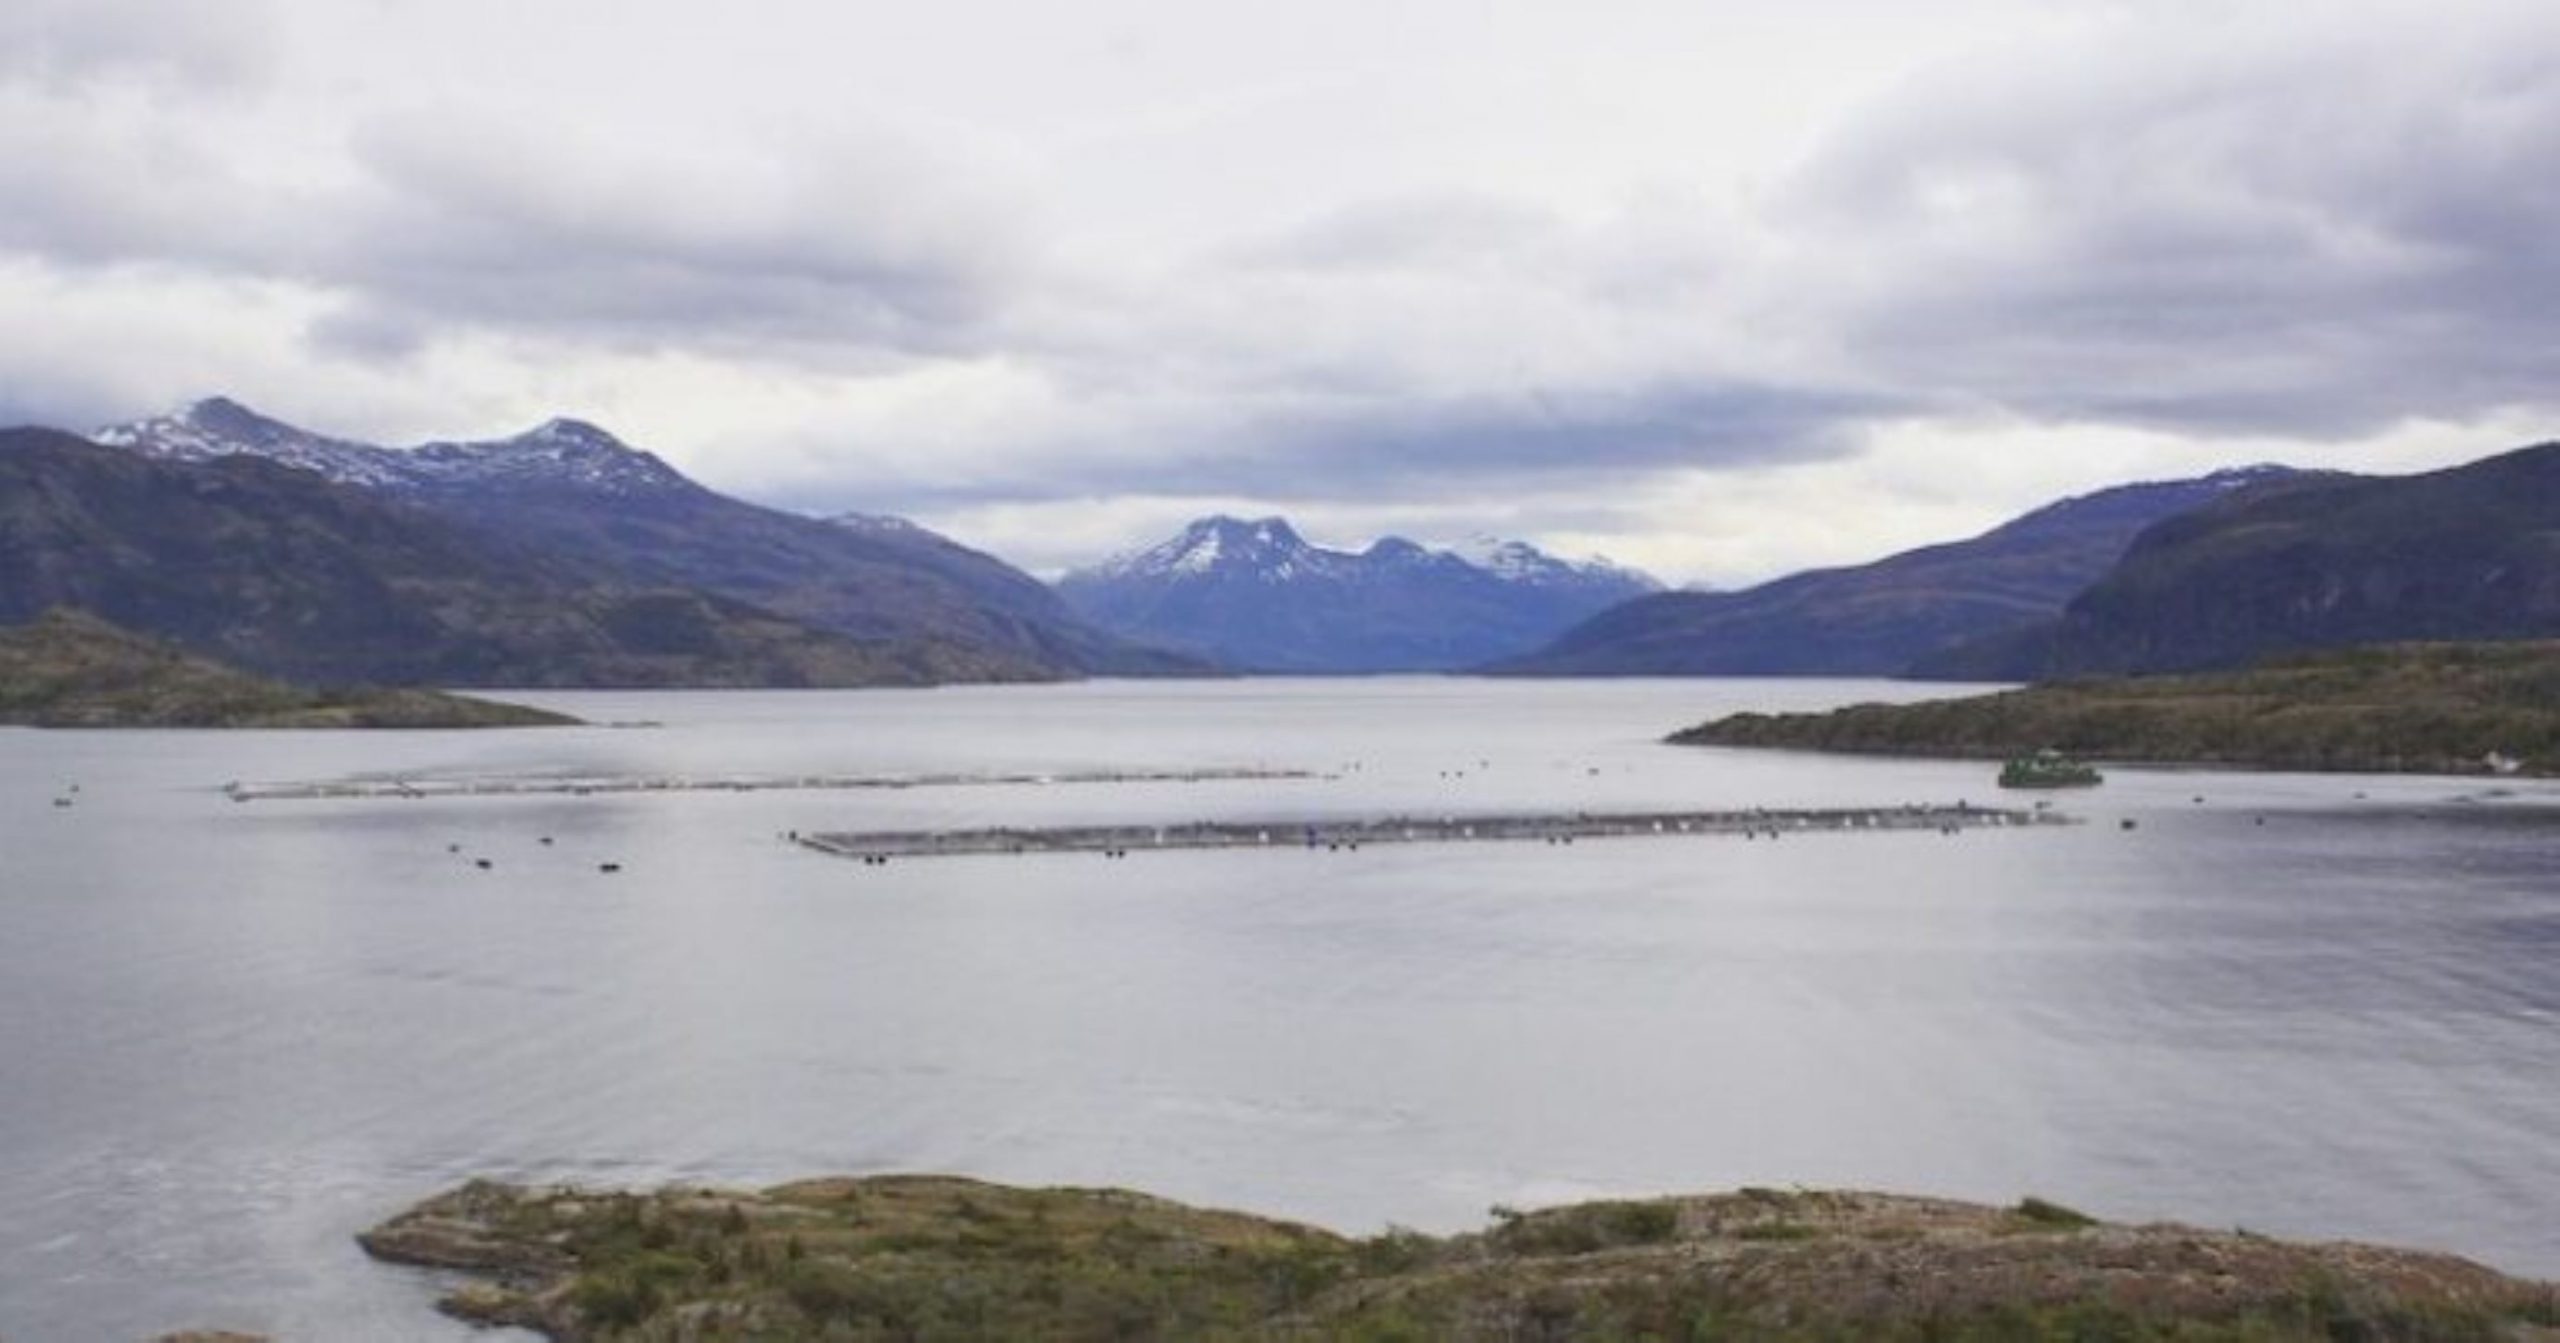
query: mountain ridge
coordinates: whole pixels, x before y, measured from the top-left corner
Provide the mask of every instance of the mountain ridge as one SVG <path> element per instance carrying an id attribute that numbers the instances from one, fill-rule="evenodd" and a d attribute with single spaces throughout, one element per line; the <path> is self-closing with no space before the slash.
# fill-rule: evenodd
<path id="1" fill-rule="evenodd" d="M 42 428 L 0 429 L 0 624 L 26 623 L 53 606 L 79 607 L 119 626 L 264 675 L 310 684 L 584 686 L 909 685 L 956 679 L 1032 679 L 1045 673 L 1030 663 L 930 639 L 855 641 L 732 599 L 679 586 L 618 580 L 540 549 L 467 529 L 440 513 L 248 453 L 197 461 L 165 460 Z"/>
<path id="2" fill-rule="evenodd" d="M 1063 575 L 1056 589 L 1079 614 L 1124 636 L 1184 648 L 1246 670 L 1311 674 L 1455 670 L 1532 642 L 1601 606 L 1656 586 L 1649 577 L 1605 562 L 1579 564 L 1558 559 L 1522 542 L 1495 542 L 1486 548 L 1502 567 L 1482 567 L 1457 553 L 1394 536 L 1379 537 L 1361 550 L 1338 550 L 1309 543 L 1285 518 L 1215 515 L 1195 519 L 1166 541 Z"/>
<path id="3" fill-rule="evenodd" d="M 2560 443 L 2541 443 L 2447 468 L 2403 476 L 2309 476 L 2237 495 L 2168 519 L 2140 533 L 2117 564 L 2047 622 L 1940 652 L 1918 670 L 1952 678 L 2022 679 L 2205 670 L 2238 666 L 2268 655 L 2363 644 L 2560 637 Z"/>
<path id="4" fill-rule="evenodd" d="M 245 455 L 277 461 L 423 509 L 508 547 L 545 553 L 603 583 L 696 589 L 861 641 L 973 648 L 986 662 L 1053 678 L 1092 674 L 1178 674 L 1202 670 L 1186 660 L 1130 645 L 1078 620 L 1044 585 L 1001 561 L 910 523 L 901 528 L 847 526 L 734 499 L 695 483 L 658 458 L 585 421 L 558 418 L 507 439 L 435 442 L 399 449 L 311 433 L 216 396 L 169 415 L 102 428 L 98 440 L 148 457 L 198 462 Z"/>
<path id="5" fill-rule="evenodd" d="M 2288 467 L 2262 463 L 2180 480 L 2136 482 L 2071 496 L 2032 510 L 1973 537 L 1903 551 L 1866 564 L 1804 571 L 1741 590 L 1655 593 L 1600 612 L 1536 651 L 1481 668 L 1490 674 L 1539 676 L 1900 675 L 1936 650 L 2048 617 L 2109 568 L 2145 526 L 2212 500 L 2304 475 Z"/>

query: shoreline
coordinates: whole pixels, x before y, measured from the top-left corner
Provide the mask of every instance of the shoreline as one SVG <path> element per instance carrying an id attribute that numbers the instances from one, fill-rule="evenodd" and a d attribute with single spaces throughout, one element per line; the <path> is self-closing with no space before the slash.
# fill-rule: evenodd
<path id="1" fill-rule="evenodd" d="M 1393 1228 L 1371 1238 L 1115 1189 L 1014 1187 L 942 1175 L 813 1179 L 756 1191 L 678 1186 L 643 1192 L 474 1182 L 424 1201 L 356 1238 L 373 1259 L 464 1277 L 437 1308 L 471 1323 L 529 1328 L 559 1343 L 666 1337 L 1073 1337 L 1451 1339 L 1688 1337 L 1994 1340 L 2024 1337 L 2443 1340 L 2560 1338 L 2560 1285 L 2517 1278 L 2452 1255 L 2344 1242 L 2307 1243 L 2169 1224 L 2117 1226 L 2032 1196 L 2006 1208 L 1929 1197 L 1800 1189 L 1604 1200 L 1525 1212 L 1497 1206 L 1484 1229 L 1439 1237 Z"/>

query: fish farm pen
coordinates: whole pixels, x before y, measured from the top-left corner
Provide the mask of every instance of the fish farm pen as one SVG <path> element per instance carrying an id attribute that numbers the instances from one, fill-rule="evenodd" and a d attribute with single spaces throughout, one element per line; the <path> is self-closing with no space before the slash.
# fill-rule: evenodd
<path id="1" fill-rule="evenodd" d="M 1090 853 L 1116 858 L 1143 851 L 1238 849 L 1354 850 L 1365 845 L 1490 842 L 1569 844 L 1584 839 L 1709 836 L 1775 839 L 1799 834 L 1932 831 L 1948 835 L 1965 830 L 2069 823 L 2058 813 L 1956 804 L 1880 808 L 1608 813 L 1572 812 L 1498 815 L 1194 821 L 1189 823 L 790 834 L 787 839 L 817 851 L 876 864 L 893 858 Z"/>

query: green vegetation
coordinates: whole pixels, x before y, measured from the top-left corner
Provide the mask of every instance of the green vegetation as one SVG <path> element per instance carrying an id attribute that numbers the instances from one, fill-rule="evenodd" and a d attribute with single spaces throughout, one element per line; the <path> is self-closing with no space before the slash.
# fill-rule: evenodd
<path id="1" fill-rule="evenodd" d="M 2073 756 L 2122 761 L 2229 765 L 2279 769 L 2484 773 L 2505 766 L 2540 775 L 2560 770 L 2560 641 L 2379 646 L 2296 656 L 2240 672 L 2061 682 L 1983 696 L 1905 705 L 1862 704 L 1822 714 L 1738 714 L 1672 735 L 1681 744 L 1792 748 L 1882 754 L 2006 758 L 2052 747 Z"/>
<path id="2" fill-rule="evenodd" d="M 57 609 L 24 627 L 0 628 L 0 724 L 63 727 L 439 728 L 558 725 L 576 721 L 547 711 L 421 690 L 306 690 L 241 672 L 137 636 L 83 613 Z"/>
<path id="3" fill-rule="evenodd" d="M 2081 1228 L 2095 1225 L 2097 1220 L 2075 1209 L 2034 1196 L 2027 1196 L 2012 1211 L 2022 1221 L 2041 1227 Z"/>
<path id="4" fill-rule="evenodd" d="M 1008 1188 L 959 1179 L 911 1176 L 811 1181 L 758 1192 L 676 1189 L 641 1195 L 475 1183 L 432 1200 L 360 1238 L 377 1258 L 462 1271 L 480 1280 L 444 1301 L 446 1311 L 478 1322 L 527 1326 L 561 1340 L 1347 1339 L 1352 1340 L 1526 1339 L 1981 1340 L 2484 1340 L 2520 1337 L 2560 1307 L 2551 1289 L 2441 1256 L 2352 1245 L 2308 1246 L 2172 1226 L 2110 1227 L 2038 1198 L 2009 1209 L 1861 1193 L 1764 1190 L 1496 1213 L 1489 1231 L 1441 1238 L 1400 1230 L 1369 1239 L 1113 1190 Z"/>
<path id="5" fill-rule="evenodd" d="M 2000 787 L 2017 789 L 2042 789 L 2095 786 L 2103 781 L 2100 773 L 2091 767 L 2048 748 L 2029 755 L 2012 757 L 2004 765 L 1997 780 Z"/>

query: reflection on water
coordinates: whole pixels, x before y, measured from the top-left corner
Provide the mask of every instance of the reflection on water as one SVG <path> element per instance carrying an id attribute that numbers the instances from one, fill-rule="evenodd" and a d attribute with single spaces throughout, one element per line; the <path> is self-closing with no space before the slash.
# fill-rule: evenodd
<path id="1" fill-rule="evenodd" d="M 1747 1183 L 1853 1184 L 2010 1200 L 2029 1190 L 2109 1214 L 2446 1245 L 2525 1272 L 2560 1273 L 2560 967 L 2559 794 L 2527 783 L 2498 798 L 2465 781 L 2112 771 L 2105 788 L 2063 802 L 2098 823 L 2057 830 L 1266 852 L 955 859 L 875 869 L 794 849 L 784 831 L 1193 821 L 1274 814 L 1869 805 L 1996 800 L 1985 766 L 1667 749 L 1659 733 L 1730 706 L 1777 708 L 1920 693 L 1920 687 L 1816 682 L 1489 684 L 1423 679 L 822 694 L 541 696 L 597 720 L 658 720 L 662 729 L 450 734 L 0 734 L 0 1336 L 27 1343 L 216 1324 L 303 1337 L 461 1338 L 420 1277 L 365 1264 L 351 1231 L 473 1173 L 611 1181 L 768 1180 L 825 1171 L 941 1169 L 1026 1181 L 1126 1184 L 1353 1228 L 1471 1225 L 1489 1204 Z M 1094 771 L 1301 770 L 1322 777 L 870 791 L 501 796 L 225 802 L 227 780 Z"/>

